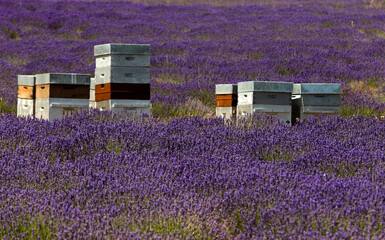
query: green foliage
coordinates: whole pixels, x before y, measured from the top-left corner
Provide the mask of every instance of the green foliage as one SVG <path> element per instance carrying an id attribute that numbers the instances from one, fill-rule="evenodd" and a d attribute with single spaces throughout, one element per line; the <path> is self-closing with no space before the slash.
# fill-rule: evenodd
<path id="1" fill-rule="evenodd" d="M 11 113 L 16 114 L 17 111 L 16 106 L 13 105 L 8 103 L 9 102 L 4 101 L 0 101 L 0 112 L 3 113 Z"/>
<path id="2" fill-rule="evenodd" d="M 340 116 L 346 116 L 344 117 L 353 116 L 361 115 L 364 116 L 376 116 L 380 114 L 374 109 L 369 106 L 356 107 L 356 108 L 348 106 L 345 106 L 340 108 Z"/>
<path id="3" fill-rule="evenodd" d="M 3 239 L 7 238 L 11 236 L 23 236 L 22 239 L 52 239 L 56 238 L 57 227 L 57 223 L 55 223 L 50 220 L 44 219 L 43 215 L 35 216 L 28 215 L 18 219 L 18 220 L 11 225 L 1 226 L 4 228 L 0 232 L 0 238 Z"/>

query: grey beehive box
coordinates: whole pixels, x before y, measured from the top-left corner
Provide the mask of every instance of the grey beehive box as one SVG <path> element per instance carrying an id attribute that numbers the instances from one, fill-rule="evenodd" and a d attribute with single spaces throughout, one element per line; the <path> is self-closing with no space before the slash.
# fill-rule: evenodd
<path id="1" fill-rule="evenodd" d="M 18 75 L 18 85 L 23 86 L 35 86 L 35 80 L 36 76 L 34 75 Z"/>
<path id="2" fill-rule="evenodd" d="M 42 74 L 37 74 L 36 77 L 36 85 L 49 84 L 59 84 L 78 85 L 90 85 L 90 75 L 88 74 L 68 73 L 44 73 Z"/>
<path id="3" fill-rule="evenodd" d="M 289 82 L 277 82 L 257 81 L 248 81 L 246 82 L 242 82 L 238 83 L 238 93 L 249 92 L 274 92 L 285 93 L 289 93 L 291 94 L 293 90 L 293 83 Z"/>
<path id="4" fill-rule="evenodd" d="M 140 114 L 145 114 L 150 115 L 151 113 L 151 105 L 150 100 L 131 100 L 113 99 L 109 99 L 111 100 L 107 100 L 96 102 L 96 107 L 103 111 L 104 110 L 109 110 L 113 113 L 124 113 L 124 112 Z"/>
<path id="5" fill-rule="evenodd" d="M 236 84 L 216 84 L 215 87 L 215 93 L 216 95 L 223 94 L 237 94 L 238 92 L 238 85 Z"/>
<path id="6" fill-rule="evenodd" d="M 292 121 L 294 121 L 297 119 L 303 120 L 307 119 L 310 115 L 339 115 L 340 109 L 340 97 L 341 85 L 333 83 L 304 83 L 300 84 L 294 84 L 292 100 L 292 110 L 293 114 Z"/>
<path id="7" fill-rule="evenodd" d="M 250 81 L 246 82 L 242 82 L 238 83 L 238 96 L 237 115 L 238 117 L 260 113 L 272 115 L 278 117 L 282 121 L 286 123 L 290 123 L 292 110 L 291 103 L 291 97 L 293 89 L 293 83 L 287 82 L 276 82 L 254 81 Z"/>
<path id="8" fill-rule="evenodd" d="M 51 121 L 55 119 L 59 119 L 64 116 L 71 116 L 75 113 L 89 108 L 89 99 L 82 99 L 60 98 L 42 98 L 36 99 L 35 106 L 35 117 L 45 119 Z"/>
<path id="9" fill-rule="evenodd" d="M 96 85 L 108 83 L 149 83 L 150 73 L 149 68 L 141 67 L 107 67 L 103 68 L 95 68 L 95 83 Z"/>
<path id="10" fill-rule="evenodd" d="M 97 57 L 96 56 L 95 62 L 96 64 L 96 68 L 113 67 L 149 67 L 150 65 L 150 55 L 102 55 Z"/>
<path id="11" fill-rule="evenodd" d="M 110 43 L 106 44 L 98 45 L 94 46 L 94 56 L 97 57 L 97 56 L 110 55 L 116 54 L 123 55 L 150 55 L 150 45 L 148 44 L 131 44 L 113 43 Z"/>

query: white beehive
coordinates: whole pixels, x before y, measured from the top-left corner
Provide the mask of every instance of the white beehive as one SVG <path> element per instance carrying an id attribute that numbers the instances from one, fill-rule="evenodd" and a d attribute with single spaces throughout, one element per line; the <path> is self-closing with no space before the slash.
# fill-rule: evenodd
<path id="1" fill-rule="evenodd" d="M 94 47 L 94 54 L 96 59 L 95 80 L 95 106 L 101 110 L 109 110 L 113 112 L 130 112 L 150 114 L 150 44 L 127 44 L 111 43 L 109 44 L 98 45 Z M 90 106 L 93 104 L 90 100 Z"/>
<path id="2" fill-rule="evenodd" d="M 90 75 L 86 74 L 62 73 L 45 73 L 45 74 L 36 74 L 36 87 L 35 110 L 35 117 L 49 120 L 58 119 L 64 116 L 71 116 L 76 112 L 84 110 L 89 107 L 90 91 Z"/>
<path id="3" fill-rule="evenodd" d="M 34 116 L 35 100 L 34 101 L 35 95 L 35 75 L 18 75 L 18 89 L 17 110 L 17 116 Z"/>
<path id="4" fill-rule="evenodd" d="M 292 108 L 293 113 L 293 117 L 292 121 L 295 121 L 297 119 L 304 120 L 313 115 L 339 115 L 340 111 L 340 97 L 341 85 L 334 83 L 303 83 L 301 84 L 294 84 L 292 100 L 293 105 Z"/>
<path id="5" fill-rule="evenodd" d="M 293 89 L 293 83 L 285 82 L 276 82 L 254 81 L 247 82 L 242 82 L 238 83 L 238 95 L 237 116 L 239 117 L 247 115 L 251 115 L 257 113 L 263 113 L 276 116 L 282 121 L 286 123 L 291 123 L 292 108 L 291 105 L 291 96 Z"/>
<path id="6" fill-rule="evenodd" d="M 237 85 L 235 84 L 217 84 L 216 87 L 216 116 L 233 120 L 236 116 L 237 96 Z"/>

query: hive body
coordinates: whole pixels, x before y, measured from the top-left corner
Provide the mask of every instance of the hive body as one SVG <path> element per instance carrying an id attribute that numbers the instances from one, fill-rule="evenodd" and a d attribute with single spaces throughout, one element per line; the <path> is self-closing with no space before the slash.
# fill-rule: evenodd
<path id="1" fill-rule="evenodd" d="M 17 110 L 17 116 L 34 116 L 35 106 L 35 79 L 36 79 L 35 75 L 18 75 L 18 89 Z"/>
<path id="2" fill-rule="evenodd" d="M 96 58 L 95 81 L 95 100 L 96 107 L 102 110 L 110 110 L 115 113 L 122 112 L 129 112 L 150 114 L 150 58 L 150 45 L 144 44 L 104 44 L 95 46 L 94 53 Z"/>
<path id="3" fill-rule="evenodd" d="M 282 121 L 287 123 L 291 123 L 292 106 L 291 105 L 291 96 L 293 88 L 293 83 L 283 82 L 274 82 L 252 81 L 244 82 L 238 83 L 238 97 L 237 116 L 240 117 L 257 113 L 263 113 L 275 116 Z"/>
<path id="4" fill-rule="evenodd" d="M 36 87 L 35 110 L 35 117 L 49 120 L 49 121 L 60 118 L 64 116 L 70 116 L 77 112 L 89 108 L 90 90 L 90 75 L 86 74 L 56 73 L 36 74 Z"/>
<path id="5" fill-rule="evenodd" d="M 236 116 L 237 96 L 237 85 L 235 84 L 217 84 L 216 87 L 216 116 L 234 120 Z"/>
<path id="6" fill-rule="evenodd" d="M 341 86 L 340 84 L 320 83 L 304 83 L 302 84 L 294 84 L 292 100 L 292 107 L 293 115 L 292 119 L 293 123 L 296 119 L 304 120 L 312 115 L 339 115 L 340 111 L 340 96 Z"/>

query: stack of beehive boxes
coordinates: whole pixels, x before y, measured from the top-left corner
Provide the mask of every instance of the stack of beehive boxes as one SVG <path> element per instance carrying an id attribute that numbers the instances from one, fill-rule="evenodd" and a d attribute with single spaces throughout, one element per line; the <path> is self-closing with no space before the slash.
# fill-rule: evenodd
<path id="1" fill-rule="evenodd" d="M 292 110 L 291 101 L 291 97 L 293 89 L 293 83 L 287 82 L 277 82 L 255 81 L 249 81 L 247 82 L 242 82 L 238 83 L 238 97 L 237 116 L 250 115 L 254 113 L 264 113 L 277 116 L 280 120 L 287 123 L 291 123 L 291 116 Z"/>
<path id="2" fill-rule="evenodd" d="M 57 119 L 63 116 L 72 116 L 76 111 L 80 111 L 89 108 L 90 82 L 90 75 L 86 74 L 56 73 L 45 73 L 43 74 L 36 74 L 35 108 L 35 117 L 50 120 Z"/>
<path id="3" fill-rule="evenodd" d="M 94 47 L 94 54 L 96 58 L 95 81 L 95 95 L 96 107 L 102 110 L 110 110 L 114 113 L 126 111 L 130 112 L 150 114 L 150 75 L 149 71 L 150 63 L 150 45 L 146 44 L 103 44 Z"/>
<path id="4" fill-rule="evenodd" d="M 35 75 L 18 75 L 18 90 L 17 111 L 17 115 L 20 116 L 34 116 L 35 106 Z"/>
<path id="5" fill-rule="evenodd" d="M 293 90 L 292 103 L 293 107 L 292 109 L 293 113 L 292 122 L 294 122 L 297 120 L 303 120 L 307 119 L 311 115 L 339 115 L 340 111 L 340 96 L 341 86 L 340 84 L 322 83 L 304 83 L 302 84 L 294 84 Z"/>
<path id="6" fill-rule="evenodd" d="M 216 87 L 215 91 L 216 95 L 216 116 L 226 118 L 233 120 L 236 116 L 237 99 L 238 97 L 237 89 L 237 85 L 235 84 L 217 84 Z"/>

